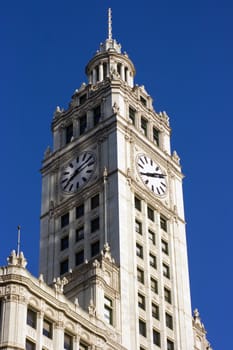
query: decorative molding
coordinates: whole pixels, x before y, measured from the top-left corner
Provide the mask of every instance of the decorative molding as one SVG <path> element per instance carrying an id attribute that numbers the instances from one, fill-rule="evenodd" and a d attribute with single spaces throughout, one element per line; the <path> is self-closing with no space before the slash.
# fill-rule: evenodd
<path id="1" fill-rule="evenodd" d="M 22 251 L 21 251 L 18 256 L 15 251 L 16 250 L 13 250 L 10 255 L 7 259 L 8 263 L 8 266 L 17 266 L 19 267 L 26 268 L 27 264 L 27 260 L 26 260 Z"/>

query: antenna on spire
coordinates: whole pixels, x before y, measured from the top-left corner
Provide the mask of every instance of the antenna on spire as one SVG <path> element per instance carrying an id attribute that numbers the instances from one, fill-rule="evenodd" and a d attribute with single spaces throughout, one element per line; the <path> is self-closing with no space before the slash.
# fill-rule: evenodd
<path id="1" fill-rule="evenodd" d="M 112 40 L 112 12 L 110 7 L 108 10 L 108 39 L 111 40 Z"/>
<path id="2" fill-rule="evenodd" d="M 21 228 L 18 224 L 17 230 L 18 228 L 18 233 L 17 248 L 17 256 L 19 256 L 20 252 L 20 230 Z"/>

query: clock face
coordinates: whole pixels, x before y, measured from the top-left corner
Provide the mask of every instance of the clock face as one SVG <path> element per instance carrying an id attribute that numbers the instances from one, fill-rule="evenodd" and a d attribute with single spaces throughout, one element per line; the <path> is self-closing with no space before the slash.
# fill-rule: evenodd
<path id="1" fill-rule="evenodd" d="M 166 194 L 167 190 L 167 187 L 166 174 L 164 174 L 159 166 L 155 162 L 155 161 L 146 155 L 142 154 L 137 157 L 137 169 L 140 176 L 143 182 L 154 194 L 158 196 L 162 196 Z"/>
<path id="2" fill-rule="evenodd" d="M 96 163 L 95 155 L 92 152 L 86 151 L 79 155 L 68 164 L 63 170 L 61 176 L 61 186 L 64 191 L 70 193 L 74 192 L 78 190 L 82 187 L 87 184 L 93 173 L 95 169 Z"/>

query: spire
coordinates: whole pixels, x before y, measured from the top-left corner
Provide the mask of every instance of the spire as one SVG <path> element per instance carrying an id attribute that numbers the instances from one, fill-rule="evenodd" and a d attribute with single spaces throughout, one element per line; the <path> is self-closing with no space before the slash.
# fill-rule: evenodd
<path id="1" fill-rule="evenodd" d="M 101 43 L 100 46 L 100 50 L 97 52 L 101 51 L 100 52 L 112 50 L 110 51 L 116 51 L 117 53 L 121 53 L 121 45 L 117 43 L 117 41 L 116 40 L 112 38 L 112 11 L 110 7 L 108 10 L 108 36 L 106 40 L 105 39 L 105 43 Z"/>
<path id="2" fill-rule="evenodd" d="M 110 7 L 108 10 L 108 40 L 112 40 L 112 12 Z"/>
<path id="3" fill-rule="evenodd" d="M 18 232 L 17 247 L 17 257 L 19 257 L 20 253 L 20 230 L 21 228 L 18 224 L 17 230 L 18 228 Z"/>
<path id="4" fill-rule="evenodd" d="M 132 62 L 129 58 L 126 52 L 122 53 L 121 50 L 121 44 L 116 41 L 113 37 L 112 32 L 112 12 L 111 8 L 108 8 L 108 16 L 107 37 L 104 42 L 100 43 L 99 49 L 94 56 L 88 63 L 85 71 L 87 75 L 89 84 L 96 85 L 103 81 L 107 78 L 111 80 L 116 80 L 120 79 L 124 81 L 129 86 L 132 88 L 134 85 L 135 68 Z M 55 114 L 55 118 L 60 116 L 60 110 L 58 109 Z M 74 98 L 76 96 L 78 92 L 74 94 Z M 72 103 L 76 103 L 73 99 Z"/>

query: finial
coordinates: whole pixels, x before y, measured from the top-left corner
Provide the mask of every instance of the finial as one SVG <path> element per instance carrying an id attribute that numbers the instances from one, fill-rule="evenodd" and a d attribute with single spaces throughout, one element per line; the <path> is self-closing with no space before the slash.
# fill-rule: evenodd
<path id="1" fill-rule="evenodd" d="M 103 176 L 103 177 L 105 181 L 108 175 L 108 172 L 106 167 L 104 167 Z"/>
<path id="2" fill-rule="evenodd" d="M 110 7 L 108 10 L 108 39 L 111 40 L 112 40 L 112 12 Z"/>
<path id="3" fill-rule="evenodd" d="M 17 229 L 18 229 L 18 233 L 17 248 L 17 257 L 19 257 L 20 251 L 20 230 L 21 228 L 18 224 Z"/>

